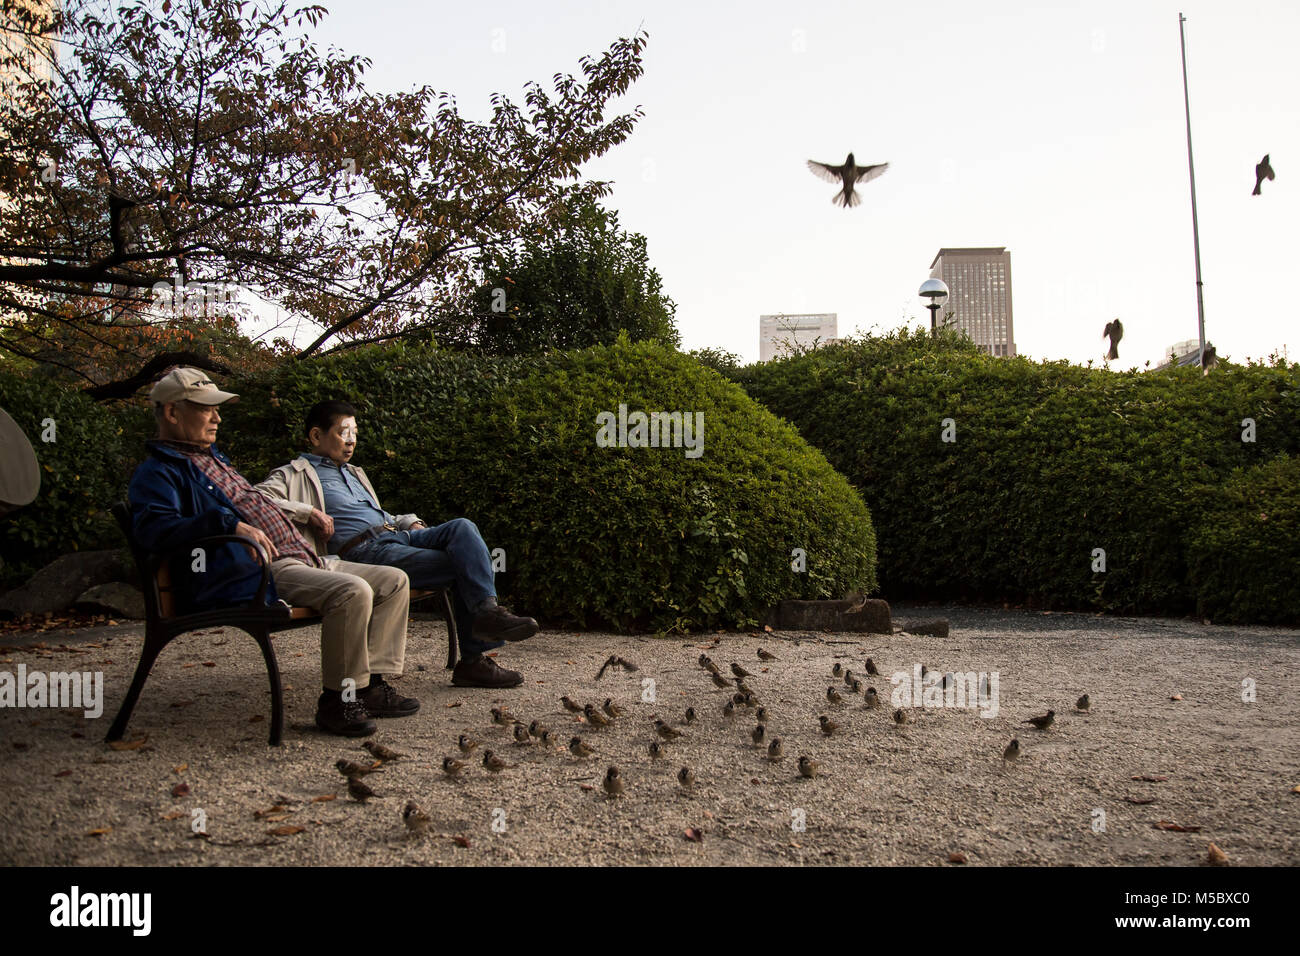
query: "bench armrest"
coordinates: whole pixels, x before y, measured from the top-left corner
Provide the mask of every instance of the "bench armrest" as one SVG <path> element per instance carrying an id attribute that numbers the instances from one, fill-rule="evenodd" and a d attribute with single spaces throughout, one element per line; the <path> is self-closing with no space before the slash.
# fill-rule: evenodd
<path id="1" fill-rule="evenodd" d="M 150 555 L 150 574 L 154 576 L 164 561 L 177 554 L 213 544 L 235 543 L 245 545 L 254 551 L 261 566 L 261 580 L 257 591 L 250 604 L 260 606 L 265 603 L 265 595 L 270 579 L 270 568 L 271 562 L 269 554 L 261 543 L 247 536 L 226 534 L 203 537 L 160 552 L 155 552 Z"/>

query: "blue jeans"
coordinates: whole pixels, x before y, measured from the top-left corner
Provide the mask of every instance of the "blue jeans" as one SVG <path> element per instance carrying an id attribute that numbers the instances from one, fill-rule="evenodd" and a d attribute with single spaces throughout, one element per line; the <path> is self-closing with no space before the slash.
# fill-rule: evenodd
<path id="1" fill-rule="evenodd" d="M 488 549 L 474 523 L 464 518 L 457 518 L 431 528 L 383 533 L 349 550 L 346 561 L 397 567 L 407 572 L 412 590 L 451 586 L 461 657 L 470 658 L 504 645 L 504 640 L 491 643 L 473 637 L 473 611 L 484 599 L 495 596 L 494 574 Z"/>

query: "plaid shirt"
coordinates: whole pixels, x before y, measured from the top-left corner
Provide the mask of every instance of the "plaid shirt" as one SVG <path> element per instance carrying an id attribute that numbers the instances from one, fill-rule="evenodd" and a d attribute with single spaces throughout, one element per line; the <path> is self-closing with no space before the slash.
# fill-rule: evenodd
<path id="1" fill-rule="evenodd" d="M 191 462 L 227 496 L 245 522 L 263 531 L 279 552 L 275 559 L 292 558 L 314 567 L 324 567 L 325 563 L 297 530 L 268 499 L 256 491 L 246 479 L 212 454 L 211 447 L 177 441 L 163 440 L 158 443 L 187 455 Z"/>

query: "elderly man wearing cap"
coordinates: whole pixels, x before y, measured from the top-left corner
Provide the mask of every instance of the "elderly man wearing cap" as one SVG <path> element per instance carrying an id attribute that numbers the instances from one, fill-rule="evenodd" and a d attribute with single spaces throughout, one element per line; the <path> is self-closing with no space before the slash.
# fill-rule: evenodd
<path id="1" fill-rule="evenodd" d="M 367 736 L 377 729 L 372 717 L 405 717 L 419 710 L 419 701 L 399 695 L 384 677 L 403 673 L 410 583 L 402 570 L 321 557 L 271 503 L 238 474 L 214 444 L 221 419 L 218 406 L 239 396 L 219 390 L 202 370 L 178 367 L 163 377 L 150 393 L 158 428 L 158 438 L 148 443 L 149 457 L 135 470 L 129 489 L 136 539 L 153 552 L 171 549 L 206 536 L 229 534 L 247 536 L 263 546 L 272 559 L 267 601 L 282 599 L 319 610 L 323 617 L 321 639 L 323 688 L 315 720 L 319 728 L 338 735 Z M 262 567 L 250 547 L 227 544 L 211 549 L 203 563 L 178 562 L 172 570 L 178 599 L 190 608 L 243 603 L 255 597 Z M 348 679 L 355 681 L 356 699 L 343 693 Z"/>

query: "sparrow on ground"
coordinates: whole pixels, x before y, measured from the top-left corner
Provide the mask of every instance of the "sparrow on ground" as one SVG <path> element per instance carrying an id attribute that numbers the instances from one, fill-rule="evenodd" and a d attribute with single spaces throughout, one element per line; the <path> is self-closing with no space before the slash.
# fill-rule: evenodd
<path id="1" fill-rule="evenodd" d="M 649 745 L 648 750 L 652 759 L 660 759 L 666 755 L 666 748 L 659 740 L 652 740 Z"/>
<path id="2" fill-rule="evenodd" d="M 1055 711 L 1050 710 L 1044 715 L 1028 719 L 1022 723 L 1032 724 L 1038 730 L 1046 730 L 1054 721 Z"/>
<path id="3" fill-rule="evenodd" d="M 458 739 L 457 746 L 462 753 L 467 754 L 474 750 L 478 746 L 478 742 L 464 734 L 461 734 Z"/>
<path id="4" fill-rule="evenodd" d="M 428 814 L 424 811 L 413 801 L 408 801 L 402 812 L 402 817 L 407 830 L 413 834 L 423 834 L 430 828 L 432 821 Z"/>
<path id="5" fill-rule="evenodd" d="M 909 718 L 907 714 L 900 708 L 895 710 L 893 717 L 895 724 L 900 726 L 908 722 Z"/>
<path id="6" fill-rule="evenodd" d="M 527 729 L 529 735 L 535 738 L 540 738 L 542 734 L 546 729 L 538 720 L 534 720 L 529 724 Z"/>
<path id="7" fill-rule="evenodd" d="M 846 686 L 851 686 L 854 679 L 852 671 L 846 668 L 842 677 L 843 681 Z"/>
<path id="8" fill-rule="evenodd" d="M 364 804 L 369 798 L 378 796 L 375 792 L 358 777 L 349 777 L 347 786 L 349 793 L 355 801 Z"/>
<path id="9" fill-rule="evenodd" d="M 753 675 L 748 671 L 733 661 L 730 665 L 730 669 L 735 676 L 742 679 Z"/>
<path id="10" fill-rule="evenodd" d="M 758 707 L 755 715 L 757 722 L 765 724 L 767 721 L 767 709 L 763 706 Z"/>
<path id="11" fill-rule="evenodd" d="M 615 766 L 609 766 L 603 782 L 603 787 L 607 795 L 612 798 L 620 795 L 624 793 L 625 787 L 624 781 L 620 774 L 619 769 Z"/>
<path id="12" fill-rule="evenodd" d="M 489 772 L 498 773 L 509 766 L 503 759 L 495 755 L 492 750 L 485 750 L 483 756 L 483 765 Z"/>
<path id="13" fill-rule="evenodd" d="M 1004 769 L 1008 762 L 1016 760 L 1020 755 L 1020 744 L 1018 739 L 1013 739 L 1004 750 L 1002 756 Z"/>
<path id="14" fill-rule="evenodd" d="M 1105 360 L 1116 360 L 1119 356 L 1117 347 L 1123 336 L 1123 325 L 1118 317 L 1104 326 L 1103 337 L 1110 337 L 1110 347 Z"/>
<path id="15" fill-rule="evenodd" d="M 594 749 L 581 740 L 581 736 L 573 736 L 568 746 L 569 751 L 575 756 L 582 758 L 588 757 L 595 753 Z"/>
<path id="16" fill-rule="evenodd" d="M 826 693 L 826 697 L 828 701 L 834 704 L 838 704 L 843 702 L 842 695 L 832 686 L 828 686 Z"/>
<path id="17" fill-rule="evenodd" d="M 1080 697 L 1076 703 L 1076 709 L 1080 711 L 1088 711 L 1090 708 L 1090 702 L 1089 695 L 1085 693 Z"/>
<path id="18" fill-rule="evenodd" d="M 506 711 L 500 708 L 493 707 L 491 710 L 492 720 L 493 724 L 505 727 L 512 726 L 515 721 Z"/>
<path id="19" fill-rule="evenodd" d="M 722 709 L 723 716 L 727 718 L 732 718 L 735 714 L 735 705 L 734 701 L 729 699 L 724 705 Z"/>
<path id="20" fill-rule="evenodd" d="M 567 711 L 574 713 L 583 713 L 583 706 L 575 702 L 569 697 L 566 695 L 560 698 L 561 703 Z"/>
<path id="21" fill-rule="evenodd" d="M 695 785 L 696 779 L 692 770 L 687 766 L 683 766 L 679 771 L 677 775 L 677 780 L 682 787 L 689 789 Z"/>
<path id="22" fill-rule="evenodd" d="M 864 693 L 865 707 L 875 709 L 881 706 L 879 697 L 874 687 L 868 687 Z"/>
<path id="23" fill-rule="evenodd" d="M 1256 176 L 1256 182 L 1251 195 L 1261 195 L 1261 183 L 1266 179 L 1270 181 L 1274 180 L 1275 176 L 1274 171 L 1271 166 L 1269 154 L 1265 154 L 1264 158 L 1255 166 Z"/>
<path id="24" fill-rule="evenodd" d="M 732 686 L 730 681 L 716 673 L 711 673 L 711 679 L 714 685 L 719 688 L 730 690 Z"/>
<path id="25" fill-rule="evenodd" d="M 442 763 L 442 770 L 448 777 L 457 778 L 465 768 L 464 762 L 450 757 L 445 757 Z"/>
<path id="26" fill-rule="evenodd" d="M 589 703 L 584 706 L 584 714 L 588 723 L 594 726 L 601 727 L 609 725 L 612 721 L 607 716 L 595 708 L 592 704 Z"/>
<path id="27" fill-rule="evenodd" d="M 371 773 L 382 772 L 382 768 L 362 765 L 346 759 L 339 759 L 335 765 L 339 772 L 346 777 L 363 777 Z"/>
<path id="28" fill-rule="evenodd" d="M 808 168 L 816 175 L 829 182 L 841 184 L 842 188 L 832 199 L 832 203 L 841 205 L 846 209 L 860 204 L 860 198 L 855 190 L 855 186 L 872 180 L 883 174 L 889 166 L 889 162 L 864 166 L 857 165 L 853 154 L 850 151 L 844 164 L 836 166 L 811 160 L 807 161 Z"/>
<path id="29" fill-rule="evenodd" d="M 777 659 L 776 655 L 769 652 L 762 648 L 757 649 L 757 655 L 760 660 L 767 662 L 772 661 Z"/>
<path id="30" fill-rule="evenodd" d="M 738 693 L 733 694 L 731 699 L 733 704 L 737 706 L 743 706 L 745 701 L 745 694 L 737 692 Z"/>
<path id="31" fill-rule="evenodd" d="M 377 759 L 384 762 L 393 761 L 404 757 L 408 757 L 408 755 L 393 750 L 380 743 L 373 741 L 365 741 L 362 746 L 368 751 Z"/>
<path id="32" fill-rule="evenodd" d="M 543 729 L 540 738 L 541 743 L 548 748 L 552 748 L 558 743 L 558 739 L 554 733 L 548 729 Z"/>
<path id="33" fill-rule="evenodd" d="M 770 742 L 767 749 L 768 759 L 772 761 L 779 761 L 783 756 L 783 743 L 781 737 L 774 737 Z"/>
<path id="34" fill-rule="evenodd" d="M 513 736 L 516 744 L 523 745 L 531 744 L 531 739 L 528 728 L 523 723 L 516 723 L 513 728 Z"/>
<path id="35" fill-rule="evenodd" d="M 696 712 L 693 707 L 688 707 L 685 712 L 684 719 L 686 724 L 689 725 L 694 724 L 697 718 Z"/>
<path id="36" fill-rule="evenodd" d="M 855 678 L 850 685 L 850 691 L 856 694 L 862 693 L 863 685 L 860 679 Z"/>
<path id="37" fill-rule="evenodd" d="M 826 736 L 830 736 L 839 728 L 839 724 L 835 722 L 825 715 L 819 717 L 821 732 Z"/>
<path id="38" fill-rule="evenodd" d="M 755 727 L 751 734 L 751 738 L 755 746 L 762 746 L 766 733 L 765 724 L 759 723 Z"/>
<path id="39" fill-rule="evenodd" d="M 743 695 L 743 704 L 747 707 L 756 707 L 759 703 L 759 699 L 751 692 L 745 692 Z"/>
<path id="40" fill-rule="evenodd" d="M 735 685 L 740 692 L 744 695 L 752 695 L 753 692 L 751 688 L 746 684 L 744 679 L 738 677 L 735 681 Z"/>
<path id="41" fill-rule="evenodd" d="M 616 718 L 620 717 L 624 714 L 624 710 L 612 701 L 612 698 L 606 698 L 602 706 L 605 713 L 611 718 Z"/>
<path id="42" fill-rule="evenodd" d="M 866 658 L 865 666 L 865 670 L 868 675 L 879 675 L 879 672 L 872 658 Z"/>
<path id="43" fill-rule="evenodd" d="M 798 765 L 799 772 L 802 777 L 811 779 L 815 777 L 819 768 L 818 762 L 805 755 L 799 756 Z"/>
<path id="44" fill-rule="evenodd" d="M 701 667 L 713 674 L 719 674 L 719 670 L 717 666 L 707 655 L 702 653 L 699 657 L 698 661 Z"/>
<path id="45" fill-rule="evenodd" d="M 665 740 L 672 740 L 682 736 L 681 732 L 673 728 L 660 719 L 656 718 L 654 722 L 656 733 Z"/>
<path id="46" fill-rule="evenodd" d="M 841 677 L 844 669 L 840 663 L 836 662 L 832 668 L 832 676 L 837 677 Z"/>

